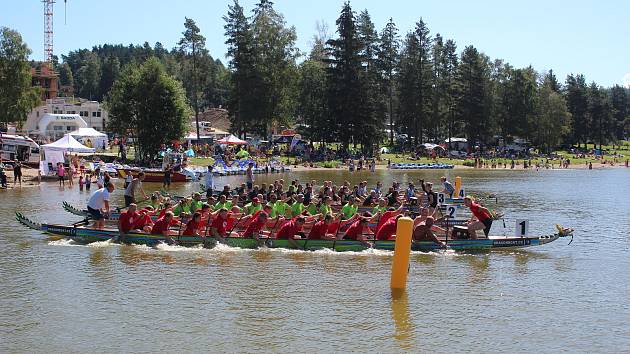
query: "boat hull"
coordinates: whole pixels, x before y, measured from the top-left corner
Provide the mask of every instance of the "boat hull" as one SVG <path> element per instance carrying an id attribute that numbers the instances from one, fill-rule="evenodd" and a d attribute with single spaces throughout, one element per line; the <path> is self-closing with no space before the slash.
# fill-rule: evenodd
<path id="1" fill-rule="evenodd" d="M 349 240 L 316 240 L 300 239 L 290 240 L 269 238 L 258 240 L 249 238 L 229 237 L 225 239 L 225 245 L 247 249 L 253 249 L 261 247 L 306 250 L 312 251 L 328 249 L 340 252 L 349 251 L 361 252 L 370 248 L 393 251 L 396 241 L 372 241 L 364 242 Z M 550 236 L 536 237 L 493 237 L 485 239 L 446 240 L 447 249 L 465 251 L 531 247 L 549 243 L 562 236 L 555 234 Z M 80 243 L 89 243 L 112 240 L 118 237 L 118 232 L 114 230 L 101 230 L 67 225 L 37 224 L 32 222 L 29 226 L 25 222 L 19 221 L 32 228 L 36 228 L 46 233 L 65 237 Z M 164 236 L 133 232 L 125 235 L 124 242 L 134 244 L 142 244 L 152 246 L 170 241 Z M 210 237 L 171 235 L 172 240 L 182 246 L 195 246 L 214 247 L 218 241 Z M 429 241 L 412 242 L 411 250 L 415 251 L 433 251 L 443 249 L 440 245 Z"/>
<path id="2" fill-rule="evenodd" d="M 156 170 L 143 170 L 145 173 L 145 182 L 157 182 L 162 183 L 164 180 L 164 171 Z M 135 179 L 141 171 L 137 169 L 117 169 L 118 174 L 121 178 L 125 178 L 129 172 Z M 187 182 L 191 180 L 184 174 L 177 172 L 173 172 L 171 176 L 171 182 Z"/>

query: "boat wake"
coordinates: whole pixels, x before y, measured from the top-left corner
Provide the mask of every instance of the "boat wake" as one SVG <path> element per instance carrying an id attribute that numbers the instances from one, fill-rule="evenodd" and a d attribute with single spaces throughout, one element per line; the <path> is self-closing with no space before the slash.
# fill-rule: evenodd
<path id="1" fill-rule="evenodd" d="M 187 247 L 175 245 L 171 245 L 164 243 L 160 243 L 156 245 L 154 249 L 159 251 L 174 252 L 179 252 L 196 253 L 210 250 L 203 248 L 203 245 L 199 245 L 192 247 Z M 150 250 L 152 248 L 146 247 Z"/>
<path id="2" fill-rule="evenodd" d="M 72 240 L 68 239 L 60 239 L 58 240 L 49 241 L 48 244 L 48 245 L 55 246 L 60 246 L 71 247 L 82 246 L 82 245 Z"/>
<path id="3" fill-rule="evenodd" d="M 98 248 L 114 246 L 119 246 L 120 244 L 114 242 L 110 239 L 111 240 L 101 241 L 95 242 L 87 244 L 87 247 L 94 248 Z"/>

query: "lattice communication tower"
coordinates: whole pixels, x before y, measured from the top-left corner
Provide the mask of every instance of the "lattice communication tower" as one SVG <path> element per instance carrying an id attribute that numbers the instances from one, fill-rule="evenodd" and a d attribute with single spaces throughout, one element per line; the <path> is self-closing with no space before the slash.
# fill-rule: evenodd
<path id="1" fill-rule="evenodd" d="M 44 49 L 46 61 L 50 63 L 52 62 L 53 52 L 53 6 L 56 0 L 41 0 L 44 5 Z"/>

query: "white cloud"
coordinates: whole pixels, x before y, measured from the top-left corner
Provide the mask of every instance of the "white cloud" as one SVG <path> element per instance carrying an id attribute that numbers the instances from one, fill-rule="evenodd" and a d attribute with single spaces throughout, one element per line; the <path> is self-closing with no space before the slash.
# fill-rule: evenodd
<path id="1" fill-rule="evenodd" d="M 630 73 L 626 73 L 623 78 L 623 83 L 624 87 L 629 88 L 630 88 Z"/>

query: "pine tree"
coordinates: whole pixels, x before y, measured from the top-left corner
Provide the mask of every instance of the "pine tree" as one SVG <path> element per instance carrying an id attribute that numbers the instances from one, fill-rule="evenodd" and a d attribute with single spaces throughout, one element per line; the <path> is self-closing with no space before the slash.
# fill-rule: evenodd
<path id="1" fill-rule="evenodd" d="M 571 114 L 571 129 L 572 129 L 569 141 L 571 144 L 575 144 L 579 147 L 582 142 L 586 144 L 588 137 L 588 127 L 589 127 L 587 114 L 588 108 L 587 89 L 585 79 L 583 75 L 569 75 L 566 80 L 566 98 L 568 110 Z"/>
<path id="2" fill-rule="evenodd" d="M 295 107 L 295 99 L 294 99 L 297 70 L 295 63 L 297 52 L 295 45 L 296 36 L 294 27 L 287 27 L 283 16 L 273 8 L 273 2 L 266 0 L 260 0 L 253 10 L 252 27 L 255 58 L 254 94 L 257 100 L 258 116 L 255 122 L 256 132 L 266 137 L 273 125 L 288 125 L 292 118 Z"/>
<path id="3" fill-rule="evenodd" d="M 250 24 L 244 13 L 243 7 L 235 0 L 233 5 L 229 6 L 228 14 L 223 18 L 226 23 L 224 27 L 227 38 L 225 42 L 228 46 L 227 56 L 230 58 L 229 65 L 231 72 L 231 91 L 229 104 L 228 106 L 230 113 L 232 129 L 242 136 L 248 129 L 248 125 L 256 119 L 256 103 L 252 94 L 254 91 L 254 82 L 255 68 L 253 35 Z"/>
<path id="4" fill-rule="evenodd" d="M 446 96 L 448 85 L 446 80 L 447 74 L 447 61 L 443 39 L 439 33 L 434 38 L 432 51 L 433 81 L 433 90 L 431 110 L 431 118 L 428 125 L 428 135 L 431 140 L 436 140 L 440 134 L 440 129 L 444 120 L 446 108 Z"/>
<path id="5" fill-rule="evenodd" d="M 483 141 L 489 138 L 488 129 L 490 125 L 487 118 L 489 111 L 489 93 L 488 89 L 489 83 L 489 74 L 481 54 L 472 46 L 467 46 L 462 53 L 458 70 L 458 112 L 459 118 L 463 123 L 466 135 L 470 144 Z"/>
<path id="6" fill-rule="evenodd" d="M 431 110 L 431 103 L 433 91 L 432 87 L 433 81 L 433 73 L 431 55 L 432 40 L 429 34 L 429 29 L 421 18 L 416 24 L 414 33 L 417 39 L 418 47 L 418 53 L 415 64 L 417 66 L 416 89 L 417 87 L 416 98 L 418 101 L 418 105 L 414 122 L 415 144 L 423 142 L 423 135 L 422 131 L 424 127 L 428 122 L 427 118 L 430 114 Z"/>
<path id="7" fill-rule="evenodd" d="M 394 123 L 393 105 L 395 82 L 396 69 L 398 66 L 400 41 L 397 28 L 391 17 L 381 33 L 380 40 L 380 45 L 378 48 L 378 56 L 377 65 L 380 71 L 381 81 L 381 87 L 387 99 L 387 103 L 389 123 L 389 133 L 390 145 L 393 145 Z"/>
<path id="8" fill-rule="evenodd" d="M 458 61 L 458 57 L 456 51 L 456 45 L 454 41 L 449 39 L 445 42 L 443 53 L 445 65 L 444 72 L 445 75 L 444 80 L 446 86 L 445 101 L 447 108 L 447 113 L 446 113 L 448 122 L 447 137 L 449 140 L 453 135 L 456 114 L 457 92 L 457 75 L 459 62 Z M 449 147 L 450 145 L 450 140 L 449 141 Z"/>
<path id="9" fill-rule="evenodd" d="M 304 137 L 312 142 L 317 141 L 325 142 L 334 141 L 335 136 L 335 132 L 331 131 L 327 123 L 328 114 L 327 97 L 327 84 L 326 69 L 323 62 L 315 60 L 307 60 L 302 63 L 299 68 L 300 76 L 298 87 L 299 96 L 297 112 L 301 120 L 305 127 L 301 132 Z"/>
<path id="10" fill-rule="evenodd" d="M 601 88 L 594 82 L 592 82 L 587 89 L 588 105 L 587 113 L 589 125 L 589 136 L 594 144 L 599 143 L 599 149 L 601 150 L 603 144 L 611 140 L 614 136 L 611 121 L 611 112 L 608 97 L 602 88 Z"/>
<path id="11" fill-rule="evenodd" d="M 192 88 L 188 97 L 191 98 L 195 115 L 196 131 L 198 141 L 200 138 L 198 92 L 198 73 L 197 68 L 198 54 L 205 49 L 205 37 L 200 34 L 200 30 L 193 19 L 185 18 L 185 31 L 182 33 L 183 37 L 178 43 L 181 52 L 187 54 L 192 58 L 191 77 Z"/>
<path id="12" fill-rule="evenodd" d="M 399 110 L 398 115 L 399 119 L 398 124 L 401 129 L 407 133 L 411 132 L 414 126 L 420 104 L 417 99 L 416 93 L 418 89 L 418 69 L 416 64 L 419 53 L 419 45 L 416 37 L 412 32 L 408 32 L 403 42 L 403 47 L 400 58 L 397 82 L 399 97 Z M 411 136 L 408 142 L 411 143 Z"/>
<path id="13" fill-rule="evenodd" d="M 360 124 L 357 129 L 355 143 L 360 143 L 362 147 L 362 151 L 367 154 L 372 154 L 374 144 L 379 143 L 382 128 L 382 124 L 385 118 L 385 108 L 379 85 L 381 81 L 380 73 L 377 64 L 377 55 L 379 46 L 378 37 L 375 27 L 367 10 L 363 10 L 357 18 L 357 34 L 361 47 L 359 52 L 362 62 L 363 69 L 360 76 L 361 89 Z"/>
<path id="14" fill-rule="evenodd" d="M 618 85 L 611 88 L 609 93 L 612 113 L 614 136 L 618 141 L 624 139 L 624 129 L 630 120 L 630 98 L 628 94 L 628 90 Z"/>
<path id="15" fill-rule="evenodd" d="M 357 34 L 354 13 L 347 1 L 343 6 L 340 16 L 336 21 L 338 38 L 327 41 L 330 54 L 328 74 L 329 82 L 329 104 L 332 130 L 336 130 L 341 143 L 346 148 L 353 142 L 357 131 L 361 124 L 361 109 L 362 97 L 361 82 L 362 64 L 360 55 L 361 45 Z"/>

